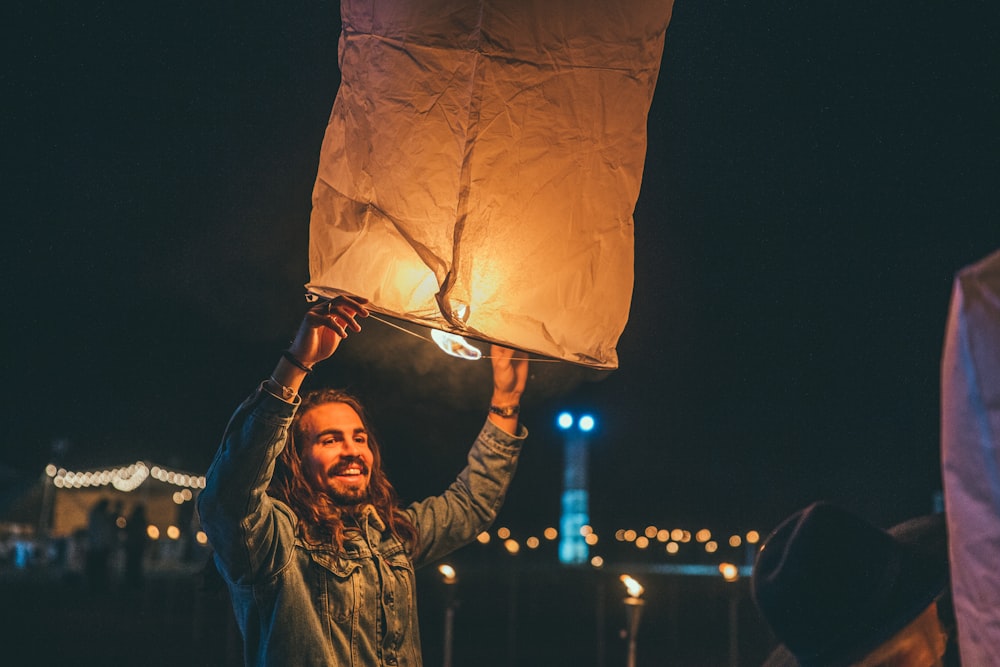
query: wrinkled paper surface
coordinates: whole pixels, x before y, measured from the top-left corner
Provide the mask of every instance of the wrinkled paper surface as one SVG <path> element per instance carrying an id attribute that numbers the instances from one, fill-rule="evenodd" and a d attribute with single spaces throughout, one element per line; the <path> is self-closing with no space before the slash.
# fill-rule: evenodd
<path id="1" fill-rule="evenodd" d="M 673 1 L 515 0 L 428 0 L 417 2 L 343 0 L 339 59 L 342 78 L 322 147 L 310 223 L 310 291 L 323 297 L 346 293 L 369 298 L 373 310 L 416 323 L 600 369 L 618 367 L 616 345 L 628 319 L 633 281 L 633 212 L 639 192 L 646 149 L 646 120 L 657 77 Z"/>

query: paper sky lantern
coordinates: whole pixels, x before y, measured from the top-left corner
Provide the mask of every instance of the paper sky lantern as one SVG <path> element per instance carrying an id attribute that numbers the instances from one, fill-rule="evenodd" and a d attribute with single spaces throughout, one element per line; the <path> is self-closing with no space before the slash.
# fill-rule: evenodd
<path id="1" fill-rule="evenodd" d="M 428 0 L 367 2 L 343 0 L 339 60 L 342 78 L 322 146 L 310 227 L 310 292 L 327 298 L 344 292 L 369 298 L 373 310 L 425 326 L 597 368 L 615 368 L 619 364 L 615 347 L 627 321 L 633 284 L 633 211 L 639 192 L 646 149 L 646 125 L 673 0 Z"/>
<path id="2" fill-rule="evenodd" d="M 941 367 L 941 429 L 942 469 L 951 566 L 952 598 L 959 629 L 959 648 L 964 664 L 995 664 L 1000 643 L 1000 627 L 995 613 L 1000 606 L 1000 572 L 996 567 L 1000 546 L 1000 250 L 959 272 L 954 281 Z"/>

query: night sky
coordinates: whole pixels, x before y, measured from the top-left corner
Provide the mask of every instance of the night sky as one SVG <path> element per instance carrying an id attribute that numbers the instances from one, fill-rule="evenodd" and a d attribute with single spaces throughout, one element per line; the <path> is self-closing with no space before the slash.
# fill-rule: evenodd
<path id="1" fill-rule="evenodd" d="M 636 276 L 630 319 L 618 346 L 620 369 L 610 373 L 537 362 L 522 416 L 532 435 L 502 519 L 530 530 L 557 522 L 562 448 L 553 421 L 558 408 L 591 409 L 600 421 L 591 459 L 591 511 L 598 526 L 707 522 L 722 529 L 766 528 L 813 499 L 833 499 L 885 525 L 928 510 L 939 484 L 939 363 L 954 272 L 1000 247 L 1000 50 L 996 48 L 1000 11 L 995 3 L 761 3 L 677 0 L 649 119 L 649 144 L 642 190 L 635 212 Z M 336 58 L 340 11 L 335 1 L 206 3 L 37 3 L 5 10 L 2 124 L 4 139 L 5 395 L 0 465 L 34 474 L 50 460 L 53 441 L 68 441 L 63 464 L 83 468 L 146 460 L 201 473 L 207 468 L 232 409 L 270 372 L 304 310 L 310 198 L 324 127 L 339 84 Z M 406 500 L 438 491 L 455 475 L 483 418 L 489 394 L 489 367 L 445 358 L 422 341 L 372 321 L 309 381 L 351 387 L 370 403 L 392 478 Z"/>

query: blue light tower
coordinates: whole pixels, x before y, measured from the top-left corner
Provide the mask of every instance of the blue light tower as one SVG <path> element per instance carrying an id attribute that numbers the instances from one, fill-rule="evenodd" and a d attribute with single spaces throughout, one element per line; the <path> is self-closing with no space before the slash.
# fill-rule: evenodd
<path id="1" fill-rule="evenodd" d="M 557 424 L 564 433 L 564 474 L 560 528 L 559 559 L 562 564 L 582 564 L 588 562 L 589 548 L 580 529 L 589 523 L 588 456 L 589 435 L 597 424 L 591 415 L 583 415 L 577 420 L 568 412 L 562 412 L 557 419 Z"/>

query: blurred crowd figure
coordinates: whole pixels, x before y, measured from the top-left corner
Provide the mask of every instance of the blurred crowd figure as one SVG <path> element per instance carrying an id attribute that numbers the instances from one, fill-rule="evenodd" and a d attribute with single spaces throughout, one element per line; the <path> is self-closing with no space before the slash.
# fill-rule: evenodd
<path id="1" fill-rule="evenodd" d="M 943 514 L 921 516 L 884 531 L 844 508 L 818 501 L 788 517 L 767 537 L 756 558 L 751 581 L 753 599 L 760 613 L 781 644 L 767 659 L 765 667 L 948 667 L 959 664 L 954 634 L 954 620 L 948 585 L 948 538 Z"/>
<path id="2" fill-rule="evenodd" d="M 74 581 L 82 577 L 88 591 L 100 594 L 120 582 L 120 588 L 127 590 L 138 590 L 144 586 L 146 563 L 150 556 L 149 522 L 146 504 L 140 501 L 132 505 L 126 517 L 126 511 L 121 501 L 112 505 L 107 498 L 101 498 L 89 509 L 87 526 L 76 531 L 66 539 L 61 565 L 66 578 Z M 113 581 L 119 576 L 121 581 Z M 186 537 L 190 538 L 190 529 Z"/>
<path id="3" fill-rule="evenodd" d="M 142 587 L 144 576 L 144 560 L 148 541 L 147 526 L 148 522 L 144 503 L 138 503 L 134 507 L 127 520 L 124 531 L 124 551 L 125 555 L 124 584 L 127 589 L 137 589 Z"/>
<path id="4" fill-rule="evenodd" d="M 959 645 L 963 663 L 974 667 L 1000 665 L 1000 569 L 996 567 L 1000 554 L 1000 250 L 959 271 L 954 280 L 941 365 L 941 440 L 945 509 L 951 541 L 951 576 Z"/>
<path id="5" fill-rule="evenodd" d="M 85 574 L 88 588 L 92 593 L 99 593 L 107 590 L 110 584 L 111 558 L 118 544 L 117 514 L 111 509 L 108 498 L 101 498 L 94 504 L 88 515 Z"/>

